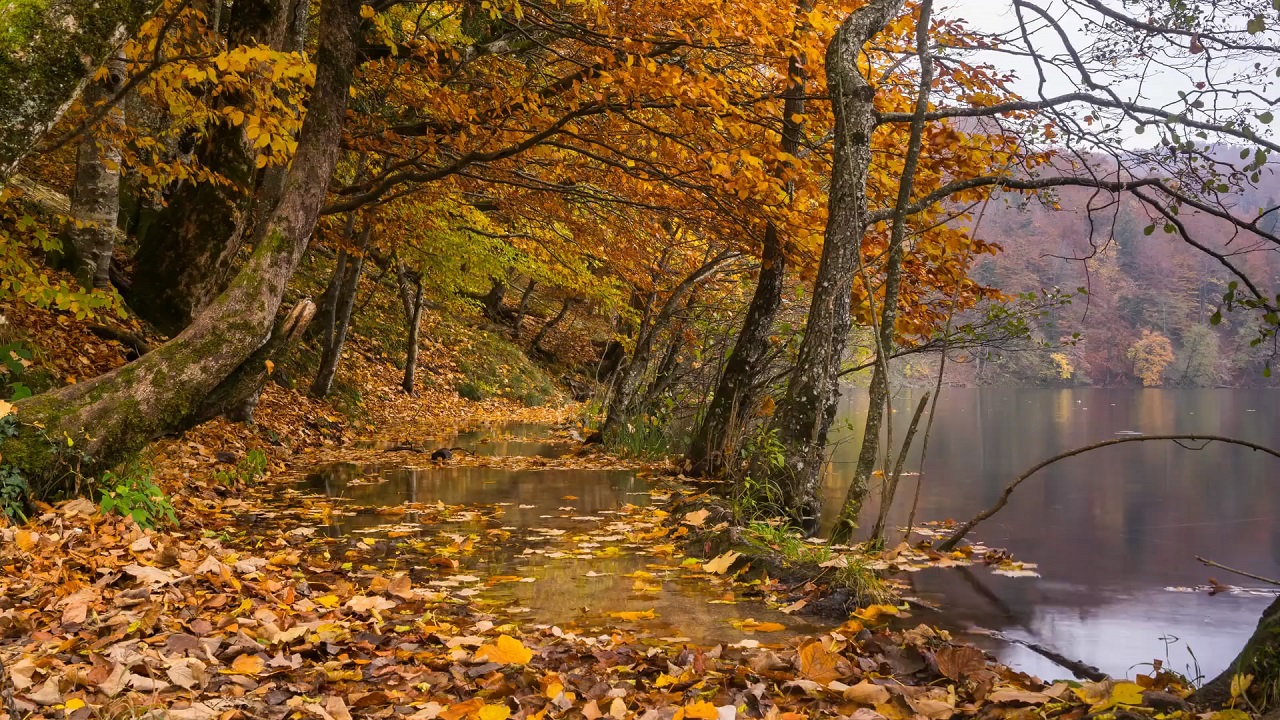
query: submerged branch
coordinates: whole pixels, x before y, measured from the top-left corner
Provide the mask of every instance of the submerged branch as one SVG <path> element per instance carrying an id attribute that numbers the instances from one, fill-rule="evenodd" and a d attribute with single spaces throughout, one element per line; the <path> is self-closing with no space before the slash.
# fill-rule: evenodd
<path id="1" fill-rule="evenodd" d="M 1188 434 L 1163 434 L 1159 435 L 1136 436 L 1110 439 L 1066 451 L 1038 463 L 1021 474 L 1004 489 L 999 498 L 991 507 L 979 513 L 961 526 L 944 542 L 936 548 L 942 552 L 951 551 L 975 526 L 989 518 L 1006 506 L 1013 491 L 1022 483 L 1043 468 L 1061 460 L 1090 451 L 1118 444 L 1159 440 L 1180 441 L 1202 441 L 1206 444 L 1196 448 L 1178 444 L 1189 449 L 1201 449 L 1214 441 L 1244 447 L 1280 458 L 1280 451 L 1248 441 L 1223 436 Z"/>

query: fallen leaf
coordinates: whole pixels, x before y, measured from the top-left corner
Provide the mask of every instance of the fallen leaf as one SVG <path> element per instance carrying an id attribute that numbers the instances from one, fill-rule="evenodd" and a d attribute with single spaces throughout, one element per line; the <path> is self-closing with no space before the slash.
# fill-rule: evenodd
<path id="1" fill-rule="evenodd" d="M 938 650 L 935 656 L 936 663 L 939 671 L 945 676 L 956 681 L 961 681 L 984 669 L 987 666 L 983 652 L 976 647 L 948 645 Z"/>
<path id="2" fill-rule="evenodd" d="M 825 684 L 843 677 L 846 673 L 841 671 L 840 667 L 843 659 L 840 655 L 828 649 L 822 640 L 813 640 L 800 647 L 798 654 L 799 672 L 808 679 L 818 683 Z"/>
<path id="3" fill-rule="evenodd" d="M 640 620 L 653 619 L 657 616 L 653 609 L 645 611 L 621 611 L 608 613 L 608 616 L 631 622 Z"/>
<path id="4" fill-rule="evenodd" d="M 726 573 L 732 565 L 741 555 L 741 553 L 730 550 L 703 564 L 702 568 L 706 573 L 722 574 Z"/>
<path id="5" fill-rule="evenodd" d="M 528 648 L 519 640 L 504 634 L 498 638 L 495 644 L 488 644 L 480 646 L 475 653 L 473 659 L 477 661 L 486 660 L 501 664 L 527 664 L 532 658 L 532 650 Z"/>
<path id="6" fill-rule="evenodd" d="M 696 527 L 700 527 L 704 524 L 710 513 L 708 509 L 704 508 L 699 510 L 689 512 L 685 514 L 683 523 Z"/>
<path id="7" fill-rule="evenodd" d="M 684 714 L 685 718 L 690 718 L 694 720 L 718 720 L 718 712 L 716 706 L 709 702 L 701 701 L 689 704 L 684 706 Z"/>
<path id="8" fill-rule="evenodd" d="M 250 676 L 255 676 L 263 671 L 265 663 L 263 657 L 259 655 L 246 653 L 236 657 L 232 663 L 229 670 L 229 674 L 238 674 Z"/>

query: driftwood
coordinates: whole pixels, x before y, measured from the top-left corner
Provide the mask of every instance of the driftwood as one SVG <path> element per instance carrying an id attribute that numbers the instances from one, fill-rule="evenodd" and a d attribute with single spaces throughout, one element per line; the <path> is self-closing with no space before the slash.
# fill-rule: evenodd
<path id="1" fill-rule="evenodd" d="M 1173 434 L 1169 435 L 1156 435 L 1134 436 L 1111 439 L 1076 448 L 1059 454 L 1038 463 L 1021 474 L 1007 486 L 993 505 L 963 524 L 945 541 L 936 548 L 941 552 L 952 551 L 958 544 L 975 526 L 989 518 L 1006 506 L 1013 491 L 1022 483 L 1044 467 L 1067 458 L 1105 447 L 1127 443 L 1163 440 L 1173 441 L 1183 447 L 1198 450 L 1213 442 L 1218 442 L 1245 447 L 1280 458 L 1280 451 L 1255 443 L 1239 439 L 1214 435 Z M 1204 442 L 1205 444 L 1198 447 L 1183 446 L 1181 442 Z"/>

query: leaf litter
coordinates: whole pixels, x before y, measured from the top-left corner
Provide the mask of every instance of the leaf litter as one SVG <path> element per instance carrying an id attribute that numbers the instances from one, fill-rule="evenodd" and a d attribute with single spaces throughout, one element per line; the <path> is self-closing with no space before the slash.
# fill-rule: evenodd
<path id="1" fill-rule="evenodd" d="M 512 541 L 513 530 L 501 526 L 505 507 L 409 503 L 393 508 L 360 507 L 272 482 L 231 498 L 207 494 L 181 498 L 181 530 L 149 531 L 78 500 L 47 508 L 24 528 L 0 528 L 0 652 L 22 717 L 134 717 L 149 707 L 178 720 L 250 718 L 411 718 L 415 720 L 542 720 L 546 718 L 637 720 L 852 717 L 862 720 L 944 719 L 981 713 L 985 719 L 1073 718 L 1121 709 L 1169 719 L 1188 713 L 1144 708 L 1144 692 L 1188 690 L 1166 672 L 1136 683 L 1049 684 L 995 663 L 979 651 L 929 627 L 891 628 L 906 613 L 895 605 L 865 607 L 841 627 L 814 635 L 787 633 L 785 624 L 748 617 L 728 623 L 751 638 L 708 646 L 647 629 L 663 618 L 652 608 L 608 610 L 606 624 L 540 623 L 519 620 L 531 609 L 487 597 L 505 587 L 539 583 L 534 576 L 466 573 L 476 556 Z M 707 520 L 696 513 L 673 518 L 660 507 L 677 491 L 649 493 L 650 505 L 627 505 L 607 513 L 569 515 L 580 530 L 546 527 L 522 534 L 520 554 L 589 562 L 625 554 L 647 557 L 646 569 L 624 574 L 638 596 L 668 581 L 708 585 L 710 602 L 730 604 L 748 595 L 794 613 L 804 605 L 768 579 L 744 581 L 732 551 L 703 560 L 683 557 L 681 538 Z M 926 549 L 900 547 L 870 561 L 890 570 L 977 558 L 938 557 Z M 339 518 L 372 515 L 394 519 L 334 537 L 327 530 Z M 597 457 L 586 462 L 616 469 L 616 460 Z M 583 576 L 620 578 L 592 569 Z"/>

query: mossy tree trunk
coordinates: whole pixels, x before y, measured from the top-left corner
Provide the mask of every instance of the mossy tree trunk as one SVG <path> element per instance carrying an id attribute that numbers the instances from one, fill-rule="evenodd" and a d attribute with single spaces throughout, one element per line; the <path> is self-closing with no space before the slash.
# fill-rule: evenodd
<path id="1" fill-rule="evenodd" d="M 237 126 L 228 120 L 215 125 L 195 151 L 200 165 L 225 179 L 225 183 L 181 181 L 164 206 L 156 210 L 139 235 L 129 303 L 139 315 L 167 334 L 175 335 L 226 286 L 248 225 L 258 171 L 255 162 L 256 152 L 242 125 Z M 237 4 L 228 24 L 227 41 L 228 48 L 264 44 L 278 50 L 285 44 L 292 8 L 287 0 L 253 0 Z M 233 94 L 220 100 L 220 106 L 241 106 L 245 98 Z"/>
<path id="2" fill-rule="evenodd" d="M 189 425 L 210 395 L 268 341 L 287 284 L 305 250 L 338 157 L 349 86 L 357 60 L 360 0 L 324 0 L 319 14 L 320 40 L 316 55 L 316 81 L 282 199 L 268 220 L 265 234 L 231 284 L 173 340 L 128 365 L 94 379 L 17 402 L 18 434 L 0 443 L 0 456 L 27 479 L 34 494 L 43 497 L 69 489 L 78 475 L 93 476 L 126 458 L 157 436 Z"/>
<path id="3" fill-rule="evenodd" d="M 33 150 L 80 94 L 98 68 L 151 14 L 159 4 L 156 0 L 47 0 L 41 1 L 0 4 L 0 106 L 0 185 L 6 182 L 23 158 Z"/>
<path id="4" fill-rule="evenodd" d="M 1252 675 L 1253 679 L 1247 691 L 1250 700 L 1263 711 L 1280 709 L 1280 598 L 1277 598 L 1264 612 L 1255 631 L 1237 657 L 1221 674 L 1198 690 L 1191 698 L 1194 702 L 1214 706 L 1224 706 L 1231 698 L 1232 679 L 1237 675 Z"/>
<path id="5" fill-rule="evenodd" d="M 109 140 L 99 123 L 86 131 L 77 148 L 75 177 L 70 194 L 70 218 L 62 234 L 63 247 L 60 264 L 73 273 L 85 288 L 107 289 L 110 284 L 110 263 L 119 231 L 117 225 L 120 212 L 120 152 Z M 108 77 L 90 83 L 83 93 L 84 104 L 90 108 L 106 102 L 124 85 L 124 59 L 117 57 L 107 63 Z M 101 122 L 115 122 L 120 114 L 117 108 Z"/>
<path id="6" fill-rule="evenodd" d="M 783 492 L 785 509 L 804 527 L 815 530 L 820 511 L 819 487 L 828 434 L 839 399 L 839 374 L 848 334 L 851 328 L 851 293 L 867 222 L 868 202 L 866 184 L 872 157 L 871 141 L 876 122 L 874 104 L 875 90 L 859 72 L 858 59 L 864 46 L 900 11 L 904 0 L 871 0 L 851 13 L 842 23 L 828 47 L 826 57 L 826 73 L 835 117 L 834 152 L 827 227 L 806 327 L 795 366 L 777 417 L 778 440 L 784 445 L 784 461 L 775 478 Z"/>

